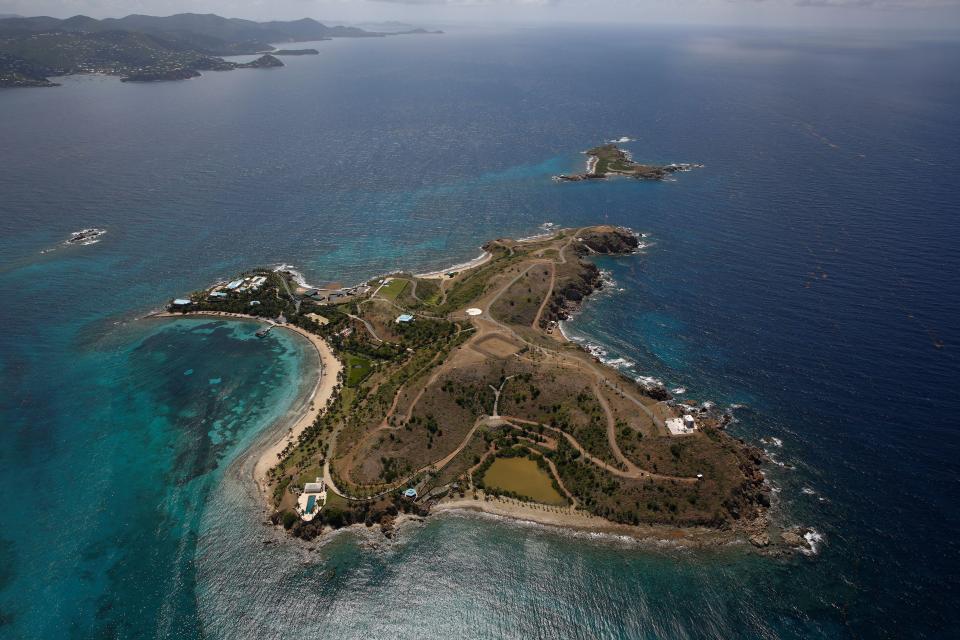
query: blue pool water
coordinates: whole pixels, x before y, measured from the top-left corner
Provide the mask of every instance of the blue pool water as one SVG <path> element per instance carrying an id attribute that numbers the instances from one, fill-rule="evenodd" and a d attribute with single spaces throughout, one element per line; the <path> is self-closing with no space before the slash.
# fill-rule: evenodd
<path id="1" fill-rule="evenodd" d="M 317 43 L 322 55 L 288 59 L 285 69 L 208 74 L 189 82 L 132 86 L 99 76 L 66 79 L 61 89 L 0 92 L 0 616 L 0 638 L 558 637 L 741 638 L 950 637 L 958 622 L 959 437 L 957 433 L 960 323 L 960 206 L 960 46 L 953 41 L 890 35 L 598 29 L 454 32 L 441 37 Z M 695 399 L 739 406 L 733 432 L 770 450 L 779 521 L 813 526 L 823 537 L 818 555 L 768 559 L 733 549 L 698 551 L 576 536 L 478 517 L 446 516 L 406 529 L 395 544 L 348 533 L 312 549 L 278 542 L 255 498 L 249 452 L 298 401 L 310 356 L 294 336 L 277 330 L 258 341 L 252 323 L 137 320 L 169 298 L 254 265 L 293 264 L 311 280 L 352 282 L 396 268 L 432 269 L 474 257 L 488 237 L 530 235 L 548 220 L 563 227 L 609 221 L 649 233 L 643 255 L 599 261 L 616 284 L 590 302 L 567 330 Z M 582 167 L 582 149 L 626 134 L 637 160 L 705 164 L 669 183 L 553 184 L 549 176 Z M 98 245 L 62 247 L 68 233 L 94 225 L 108 230 Z"/>

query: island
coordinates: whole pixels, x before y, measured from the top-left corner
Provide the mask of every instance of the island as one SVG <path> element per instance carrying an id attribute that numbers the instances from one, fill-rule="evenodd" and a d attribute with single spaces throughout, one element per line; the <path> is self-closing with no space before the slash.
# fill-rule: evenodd
<path id="1" fill-rule="evenodd" d="M 269 52 L 275 56 L 291 56 L 314 55 L 319 55 L 319 51 L 317 49 L 309 48 L 303 49 L 279 49 Z"/>
<path id="2" fill-rule="evenodd" d="M 637 163 L 633 160 L 628 152 L 619 148 L 616 143 L 610 143 L 592 148 L 585 152 L 588 157 L 587 166 L 585 173 L 568 175 L 564 173 L 553 178 L 560 182 L 575 182 L 591 180 L 603 180 L 612 176 L 624 176 L 642 180 L 664 180 L 674 173 L 688 171 L 703 166 L 699 164 L 675 163 L 663 165 L 654 165 Z"/>
<path id="3" fill-rule="evenodd" d="M 257 22 L 214 15 L 179 14 L 165 17 L 137 15 L 99 20 L 81 15 L 60 19 L 46 16 L 26 17 L 0 17 L 0 87 L 58 87 L 49 77 L 85 73 L 115 75 L 130 83 L 184 80 L 199 76 L 201 71 L 229 71 L 234 69 L 276 67 L 284 66 L 275 55 L 316 55 L 317 49 L 280 49 L 274 43 L 293 42 L 312 42 L 343 38 L 384 37 L 401 34 L 369 32 L 355 27 L 329 26 L 308 18 L 290 21 Z M 222 58 L 226 56 L 262 53 L 269 55 L 250 63 L 237 63 Z"/>
<path id="4" fill-rule="evenodd" d="M 64 244 L 69 245 L 79 244 L 84 245 L 94 244 L 100 240 L 102 236 L 106 233 L 106 229 L 94 228 L 89 228 L 71 233 L 70 237 L 64 241 Z"/>
<path id="5" fill-rule="evenodd" d="M 254 473 L 276 525 L 305 540 L 348 525 L 376 527 L 390 537 L 399 521 L 450 510 L 474 510 L 564 527 L 701 544 L 746 541 L 769 551 L 803 535 L 778 533 L 769 520 L 770 490 L 762 474 L 763 452 L 726 432 L 728 417 L 707 405 L 676 401 L 662 389 L 650 389 L 638 379 L 610 367 L 564 335 L 561 324 L 604 282 L 591 257 L 631 255 L 639 245 L 638 235 L 624 227 L 598 226 L 565 230 L 525 240 L 499 239 L 485 243 L 483 256 L 468 264 L 428 274 L 393 273 L 354 287 L 313 287 L 291 270 L 256 269 L 171 302 L 164 315 L 196 314 L 263 319 L 259 337 L 280 326 L 301 333 L 317 349 L 324 369 L 305 414 L 260 456 Z"/>

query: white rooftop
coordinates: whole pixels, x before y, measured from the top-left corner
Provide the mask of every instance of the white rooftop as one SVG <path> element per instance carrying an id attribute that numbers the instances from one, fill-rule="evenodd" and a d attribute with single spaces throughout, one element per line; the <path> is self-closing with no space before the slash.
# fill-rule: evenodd
<path id="1" fill-rule="evenodd" d="M 320 493 L 324 492 L 325 488 L 323 481 L 318 482 L 314 482 L 305 484 L 303 493 L 306 494 L 316 493 Z"/>
<path id="2" fill-rule="evenodd" d="M 672 435 L 682 435 L 694 433 L 694 429 L 684 423 L 684 420 L 680 418 L 670 418 L 665 421 L 666 426 Z"/>

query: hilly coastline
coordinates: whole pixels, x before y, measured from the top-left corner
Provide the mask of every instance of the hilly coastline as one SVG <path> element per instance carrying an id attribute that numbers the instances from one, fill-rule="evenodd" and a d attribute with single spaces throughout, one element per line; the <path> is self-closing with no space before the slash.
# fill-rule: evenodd
<path id="1" fill-rule="evenodd" d="M 199 76 L 201 71 L 223 71 L 241 68 L 283 66 L 279 60 L 262 58 L 254 64 L 240 64 L 223 60 L 222 56 L 252 54 L 309 55 L 317 50 L 274 49 L 273 43 L 319 41 L 337 38 L 367 38 L 422 33 L 417 29 L 390 33 L 374 32 L 347 26 L 329 26 L 309 18 L 292 21 L 257 22 L 214 15 L 185 13 L 164 17 L 137 15 L 99 20 L 80 15 L 65 19 L 46 17 L 12 17 L 0 19 L 0 87 L 33 87 L 56 86 L 49 78 L 78 73 L 99 73 L 119 76 L 130 81 L 156 81 L 184 79 Z"/>

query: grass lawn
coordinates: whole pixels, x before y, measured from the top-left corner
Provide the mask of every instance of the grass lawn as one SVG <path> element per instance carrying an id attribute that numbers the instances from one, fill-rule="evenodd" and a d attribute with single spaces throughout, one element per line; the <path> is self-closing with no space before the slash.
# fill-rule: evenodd
<path id="1" fill-rule="evenodd" d="M 402 293 L 408 285 L 408 280 L 395 278 L 380 288 L 378 295 L 392 301 L 396 300 Z"/>
<path id="2" fill-rule="evenodd" d="M 372 367 L 371 361 L 365 357 L 350 353 L 344 354 L 344 361 L 346 372 L 346 386 L 351 387 L 356 387 L 370 374 Z"/>
<path id="3" fill-rule="evenodd" d="M 315 482 L 317 478 L 322 478 L 323 474 L 323 469 L 321 465 L 314 465 L 299 474 L 297 485 L 301 487 L 307 483 Z"/>
<path id="4" fill-rule="evenodd" d="M 328 489 L 327 494 L 327 501 L 325 507 L 328 508 L 336 508 L 342 510 L 347 510 L 350 506 L 350 502 L 332 491 Z"/>
<path id="5" fill-rule="evenodd" d="M 434 279 L 418 279 L 417 282 L 416 296 L 422 301 L 427 304 L 435 306 L 439 300 L 441 291 L 439 281 Z"/>
<path id="6" fill-rule="evenodd" d="M 490 487 L 508 491 L 528 497 L 542 504 L 563 506 L 567 504 L 567 500 L 553 487 L 550 475 L 539 467 L 537 463 L 525 457 L 497 458 L 488 469 L 484 476 L 484 484 Z"/>

